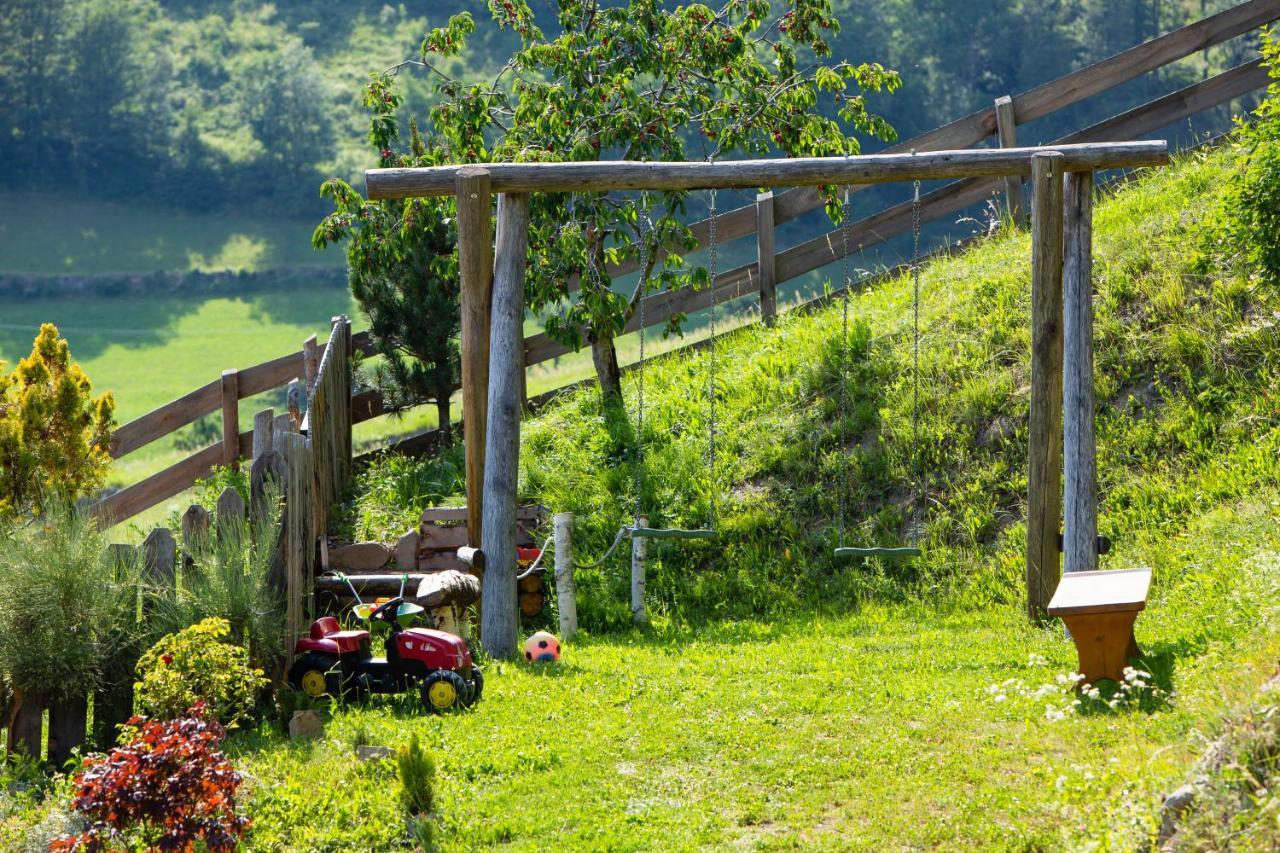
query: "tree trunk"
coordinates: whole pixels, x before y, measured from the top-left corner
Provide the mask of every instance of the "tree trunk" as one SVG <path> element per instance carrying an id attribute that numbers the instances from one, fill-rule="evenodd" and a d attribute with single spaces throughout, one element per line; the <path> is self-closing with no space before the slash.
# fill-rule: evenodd
<path id="1" fill-rule="evenodd" d="M 451 406 L 449 397 L 444 395 L 436 401 L 438 423 L 443 439 L 443 443 L 447 445 L 451 443 L 452 436 L 451 425 Z"/>
<path id="2" fill-rule="evenodd" d="M 590 339 L 593 362 L 600 385 L 602 397 L 607 400 L 611 398 L 620 400 L 622 396 L 621 379 L 621 372 L 612 333 L 606 332 L 591 332 Z"/>

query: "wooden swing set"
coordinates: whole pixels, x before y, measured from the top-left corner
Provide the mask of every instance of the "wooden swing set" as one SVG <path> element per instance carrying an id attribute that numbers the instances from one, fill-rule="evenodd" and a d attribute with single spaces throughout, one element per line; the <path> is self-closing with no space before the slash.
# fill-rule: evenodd
<path id="1" fill-rule="evenodd" d="M 1165 140 L 836 157 L 712 162 L 599 162 L 521 163 L 377 169 L 365 172 L 369 199 L 456 196 L 460 268 L 463 423 L 469 530 L 489 567 L 514 567 L 520 430 L 525 363 L 523 347 L 524 281 L 529 225 L 529 192 L 551 193 L 825 186 L 982 177 L 1030 178 L 1032 188 L 1032 360 L 1028 478 L 1027 609 L 1032 619 L 1042 618 L 1059 583 L 1062 553 L 1068 572 L 1097 570 L 1097 502 L 1094 418 L 1092 322 L 1092 196 L 1095 171 L 1160 166 L 1170 161 Z M 510 570 L 484 578 L 482 645 L 494 657 L 511 657 L 518 648 L 516 573 Z M 497 194 L 495 238 L 492 212 Z"/>

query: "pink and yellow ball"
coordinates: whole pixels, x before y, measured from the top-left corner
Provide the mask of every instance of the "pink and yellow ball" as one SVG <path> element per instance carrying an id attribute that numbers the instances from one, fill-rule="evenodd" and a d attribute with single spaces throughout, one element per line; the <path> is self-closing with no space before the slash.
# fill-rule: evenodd
<path id="1" fill-rule="evenodd" d="M 561 651 L 560 641 L 553 635 L 544 631 L 540 631 L 531 635 L 525 642 L 523 647 L 526 660 L 532 662 L 554 662 L 559 660 Z"/>

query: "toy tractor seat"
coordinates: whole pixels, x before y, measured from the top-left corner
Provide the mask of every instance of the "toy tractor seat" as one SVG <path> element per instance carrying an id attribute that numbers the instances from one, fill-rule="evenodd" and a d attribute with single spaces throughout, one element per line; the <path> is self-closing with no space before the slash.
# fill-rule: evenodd
<path id="1" fill-rule="evenodd" d="M 358 651 L 363 643 L 368 641 L 370 634 L 365 630 L 342 630 L 336 618 L 329 616 L 318 618 L 311 626 L 309 639 L 298 640 L 298 650 L 307 651 L 327 652 L 333 654 L 341 654 Z"/>

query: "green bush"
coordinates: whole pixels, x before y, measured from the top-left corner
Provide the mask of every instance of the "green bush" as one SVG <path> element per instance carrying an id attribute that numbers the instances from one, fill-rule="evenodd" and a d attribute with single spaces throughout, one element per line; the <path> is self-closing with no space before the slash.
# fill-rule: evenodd
<path id="1" fill-rule="evenodd" d="M 106 540 L 94 520 L 68 503 L 51 504 L 41 520 L 0 531 L 0 613 L 0 667 L 17 690 L 42 695 L 54 701 L 92 692 L 110 681 L 122 658 L 131 670 L 141 645 L 136 616 L 138 590 L 137 567 L 130 563 L 119 564 L 110 556 Z"/>
<path id="2" fill-rule="evenodd" d="M 252 667 L 245 649 L 227 642 L 232 629 L 226 619 L 210 618 L 163 638 L 144 654 L 138 664 L 139 681 L 135 685 L 137 702 L 144 713 L 163 719 L 178 719 L 202 699 L 207 705 L 211 716 L 228 727 L 246 719 L 254 707 L 260 693 L 268 684 L 260 669 Z"/>
<path id="3" fill-rule="evenodd" d="M 1261 51 L 1272 80 L 1265 98 L 1255 111 L 1252 122 L 1239 124 L 1237 143 L 1241 150 L 1238 168 L 1226 186 L 1220 202 L 1220 213 L 1209 233 L 1215 255 L 1233 257 L 1259 273 L 1270 284 L 1280 284 L 1280 47 L 1275 32 L 1269 28 L 1264 33 Z"/>

